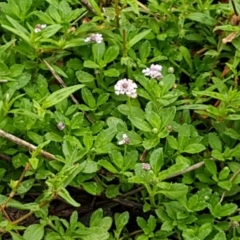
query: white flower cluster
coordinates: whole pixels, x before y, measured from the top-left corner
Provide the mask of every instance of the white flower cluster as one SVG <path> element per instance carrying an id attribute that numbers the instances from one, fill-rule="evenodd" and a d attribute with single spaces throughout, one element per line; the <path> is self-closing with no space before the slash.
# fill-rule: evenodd
<path id="1" fill-rule="evenodd" d="M 128 136 L 126 135 L 128 134 L 123 134 L 122 136 L 122 140 L 118 142 L 118 146 L 119 145 L 129 144 L 130 142 L 130 140 Z"/>
<path id="2" fill-rule="evenodd" d="M 85 42 L 97 43 L 101 43 L 103 40 L 102 34 L 101 34 L 95 33 L 97 34 L 92 34 L 88 37 L 85 39 Z"/>
<path id="3" fill-rule="evenodd" d="M 122 94 L 126 94 L 128 96 L 132 98 L 136 98 L 137 96 L 137 87 L 136 83 L 135 83 L 130 79 L 122 79 L 120 80 L 116 83 L 116 84 L 114 88 L 115 89 L 115 93 L 118 95 Z"/>
<path id="4" fill-rule="evenodd" d="M 153 64 L 149 67 L 151 68 L 147 68 L 143 70 L 142 69 L 142 73 L 146 76 L 150 76 L 152 78 L 159 79 L 163 77 L 161 72 L 162 70 L 162 66 L 157 64 L 155 65 Z"/>
<path id="5" fill-rule="evenodd" d="M 142 169 L 147 171 L 151 170 L 151 165 L 148 163 L 142 163 Z"/>
<path id="6" fill-rule="evenodd" d="M 40 32 L 48 26 L 45 24 L 37 24 L 34 29 L 35 34 L 36 33 Z"/>

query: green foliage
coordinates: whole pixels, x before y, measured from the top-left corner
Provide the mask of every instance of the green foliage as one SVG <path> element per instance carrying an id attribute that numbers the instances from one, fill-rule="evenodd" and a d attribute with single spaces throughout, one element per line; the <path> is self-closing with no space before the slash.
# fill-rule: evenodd
<path id="1" fill-rule="evenodd" d="M 1 240 L 10 237 L 15 240 L 40 239 L 120 240 L 127 239 L 148 240 L 171 239 L 194 240 L 240 240 L 239 190 L 240 176 L 240 98 L 239 83 L 240 43 L 239 37 L 240 1 L 187 0 L 181 1 L 172 0 L 140 2 L 131 0 L 115 0 L 111 2 L 95 0 L 84 1 L 70 0 L 5 0 L 0 3 L 0 23 L 1 27 L 0 50 L 0 165 L 0 218 Z M 87 217 L 83 196 L 91 196 L 93 201 L 87 203 Z M 57 211 L 58 203 L 65 209 Z"/>

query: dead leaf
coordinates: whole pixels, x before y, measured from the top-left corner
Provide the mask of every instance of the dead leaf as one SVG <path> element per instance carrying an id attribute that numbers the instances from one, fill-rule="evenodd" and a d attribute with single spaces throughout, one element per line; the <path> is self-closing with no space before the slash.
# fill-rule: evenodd
<path id="1" fill-rule="evenodd" d="M 234 32 L 232 33 L 225 38 L 222 39 L 222 42 L 225 44 L 229 42 L 232 42 L 233 41 L 237 34 L 237 32 Z"/>

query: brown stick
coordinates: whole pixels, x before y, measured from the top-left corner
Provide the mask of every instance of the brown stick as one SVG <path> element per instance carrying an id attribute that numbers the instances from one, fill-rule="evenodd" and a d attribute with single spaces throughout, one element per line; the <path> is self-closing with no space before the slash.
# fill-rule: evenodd
<path id="1" fill-rule="evenodd" d="M 15 136 L 4 131 L 0 129 L 0 136 L 9 140 L 13 142 L 18 145 L 28 149 L 32 151 L 36 150 L 37 148 L 36 146 L 29 143 Z M 47 159 L 51 160 L 55 160 L 56 159 L 55 156 L 50 153 L 43 150 L 40 151 L 40 155 L 41 155 Z"/>
<path id="2" fill-rule="evenodd" d="M 2 153 L 0 153 L 0 158 L 7 161 L 11 161 L 12 160 L 11 157 L 8 156 Z"/>
<path id="3" fill-rule="evenodd" d="M 81 3 L 89 10 L 96 15 L 98 14 L 96 12 L 87 0 L 80 0 Z"/>

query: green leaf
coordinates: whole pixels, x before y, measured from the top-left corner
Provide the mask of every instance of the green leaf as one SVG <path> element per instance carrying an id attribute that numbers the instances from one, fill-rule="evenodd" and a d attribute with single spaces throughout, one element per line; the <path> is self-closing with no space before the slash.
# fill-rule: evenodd
<path id="1" fill-rule="evenodd" d="M 208 136 L 208 140 L 210 145 L 212 149 L 217 150 L 220 152 L 222 152 L 222 144 L 220 139 L 216 133 L 209 133 Z"/>
<path id="2" fill-rule="evenodd" d="M 136 0 L 126 0 L 126 1 L 131 7 L 134 13 L 138 15 L 139 13 L 138 4 Z"/>
<path id="3" fill-rule="evenodd" d="M 119 187 L 121 186 L 117 185 L 108 185 L 106 189 L 106 194 L 107 198 L 111 198 L 110 199 L 117 197 L 119 194 L 120 196 Z"/>
<path id="4" fill-rule="evenodd" d="M 107 64 L 115 60 L 119 54 L 119 47 L 116 45 L 112 46 L 110 46 L 105 53 L 104 56 L 103 60 L 105 64 Z"/>
<path id="5" fill-rule="evenodd" d="M 227 239 L 225 233 L 223 232 L 219 232 L 221 233 L 216 234 L 214 238 L 212 239 L 215 240 L 226 240 Z"/>
<path id="6" fill-rule="evenodd" d="M 228 157 L 239 157 L 240 155 L 240 144 L 239 144 L 233 149 L 232 149 Z"/>
<path id="7" fill-rule="evenodd" d="M 147 121 L 151 124 L 152 127 L 157 129 L 160 130 L 161 126 L 161 119 L 159 115 L 160 114 L 158 114 L 155 112 L 151 110 L 149 111 L 148 109 L 146 112 L 146 117 Z"/>
<path id="8" fill-rule="evenodd" d="M 66 201 L 66 202 L 75 207 L 80 207 L 80 204 L 73 199 L 69 193 L 65 188 L 61 188 L 59 192 L 58 190 L 58 195 Z"/>
<path id="9" fill-rule="evenodd" d="M 204 160 L 205 164 L 205 165 L 208 171 L 214 176 L 216 176 L 217 172 L 217 167 L 215 162 L 211 160 L 206 159 Z"/>
<path id="10" fill-rule="evenodd" d="M 101 67 L 96 63 L 90 60 L 86 60 L 85 62 L 84 60 L 84 67 L 89 68 L 94 68 L 92 69 L 99 68 Z"/>
<path id="11" fill-rule="evenodd" d="M 91 215 L 89 226 L 92 227 L 96 226 L 96 228 L 103 217 L 103 210 L 104 209 L 101 208 L 97 209 L 97 210 L 93 212 L 92 217 Z"/>
<path id="12" fill-rule="evenodd" d="M 234 213 L 238 207 L 237 205 L 233 203 L 228 203 L 230 204 L 226 204 L 222 206 L 223 205 L 218 204 L 213 208 L 212 213 L 215 217 L 223 217 L 228 216 Z"/>
<path id="13" fill-rule="evenodd" d="M 186 169 L 189 165 L 189 164 L 185 162 L 180 162 L 182 163 L 177 163 L 171 166 L 166 170 L 161 171 L 158 175 L 158 177 L 160 181 L 166 179 L 170 176 L 180 172 L 184 170 L 186 170 Z"/>
<path id="14" fill-rule="evenodd" d="M 228 177 L 230 173 L 230 170 L 226 165 L 221 171 L 219 174 L 219 178 L 218 176 L 219 180 L 223 180 L 227 178 Z"/>
<path id="15" fill-rule="evenodd" d="M 81 90 L 82 96 L 82 97 L 84 101 L 90 108 L 94 109 L 96 106 L 96 101 L 93 96 L 92 92 L 87 88 L 86 87 Z"/>
<path id="16" fill-rule="evenodd" d="M 144 31 L 138 34 L 131 39 L 128 44 L 128 47 L 131 48 L 137 43 L 143 39 L 145 37 L 151 32 L 151 29 Z"/>
<path id="17" fill-rule="evenodd" d="M 124 171 L 130 170 L 134 168 L 136 163 L 138 159 L 138 152 L 137 150 L 133 150 L 129 152 L 124 156 L 124 163 L 122 169 Z"/>
<path id="18" fill-rule="evenodd" d="M 150 215 L 149 220 L 148 218 L 147 224 L 149 231 L 149 233 L 151 233 L 155 230 L 156 226 L 156 220 L 154 216 L 152 215 Z"/>
<path id="19" fill-rule="evenodd" d="M 145 139 L 143 142 L 143 147 L 148 150 L 155 147 L 159 144 L 159 139 L 160 138 L 157 137 L 153 138 Z"/>
<path id="20" fill-rule="evenodd" d="M 33 2 L 33 0 L 20 0 L 19 3 L 20 10 L 21 10 L 24 16 L 26 16 L 29 10 L 30 9 Z"/>
<path id="21" fill-rule="evenodd" d="M 112 217 L 107 216 L 103 218 L 102 219 L 98 224 L 98 227 L 102 228 L 108 231 L 109 231 L 110 227 L 111 228 L 113 221 Z"/>
<path id="22" fill-rule="evenodd" d="M 92 45 L 92 49 L 94 62 L 99 64 L 100 66 L 100 64 L 105 52 L 105 44 L 103 41 L 102 43 L 94 44 Z"/>
<path id="23" fill-rule="evenodd" d="M 28 226 L 23 235 L 24 239 L 32 239 L 34 235 L 34 240 L 41 240 L 43 238 L 44 234 L 44 226 L 41 224 L 30 224 L 32 225 Z"/>
<path id="24" fill-rule="evenodd" d="M 28 110 L 19 108 L 20 109 L 14 109 L 9 111 L 9 113 L 17 114 L 18 116 L 18 114 L 26 116 L 33 119 L 40 119 L 38 120 L 42 119 L 36 114 Z"/>
<path id="25" fill-rule="evenodd" d="M 204 240 L 212 231 L 212 224 L 210 223 L 206 223 L 202 225 L 201 225 L 198 230 L 198 235 L 197 235 L 199 239 Z"/>
<path id="26" fill-rule="evenodd" d="M 162 167 L 164 163 L 163 152 L 163 148 L 160 148 L 156 149 L 151 153 L 149 162 L 150 162 L 151 167 L 154 173 L 157 175 L 161 169 L 161 167 Z"/>
<path id="27" fill-rule="evenodd" d="M 84 83 L 91 82 L 95 80 L 95 77 L 89 73 L 84 71 L 80 71 L 82 70 L 76 72 L 76 76 L 78 80 L 80 83 Z"/>
<path id="28" fill-rule="evenodd" d="M 216 92 L 209 91 L 205 90 L 207 91 L 193 91 L 193 93 L 194 95 L 207 96 L 217 99 L 224 101 L 228 101 L 227 96 L 223 94 Z"/>
<path id="29" fill-rule="evenodd" d="M 106 129 L 100 132 L 97 136 L 95 140 L 95 142 L 94 146 L 96 149 L 106 145 L 111 142 L 117 131 L 115 128 L 110 128 Z"/>
<path id="30" fill-rule="evenodd" d="M 100 183 L 94 182 L 86 182 L 81 184 L 85 191 L 93 195 L 100 195 L 104 190 L 102 186 L 101 187 Z"/>
<path id="31" fill-rule="evenodd" d="M 49 26 L 43 30 L 41 31 L 42 39 L 39 41 L 44 42 L 47 41 L 45 40 L 51 37 L 57 33 L 63 26 L 59 24 L 54 24 L 50 26 Z"/>
<path id="32" fill-rule="evenodd" d="M 108 99 L 110 95 L 109 93 L 103 93 L 101 94 L 100 94 L 97 100 L 97 106 L 100 106 L 107 102 Z"/>
<path id="33" fill-rule="evenodd" d="M 120 73 L 117 69 L 113 68 L 112 68 L 105 70 L 104 73 L 105 76 L 113 77 L 117 77 L 121 74 Z"/>
<path id="34" fill-rule="evenodd" d="M 222 188 L 228 190 L 226 191 L 230 191 L 232 187 L 232 183 L 229 181 L 219 181 L 218 184 L 218 186 Z"/>
<path id="35" fill-rule="evenodd" d="M 73 86 L 69 87 L 68 87 L 58 90 L 54 92 L 45 99 L 42 103 L 42 107 L 45 108 L 45 109 L 55 105 L 60 102 L 62 101 L 74 92 L 84 87 L 85 86 L 81 84 Z"/>
<path id="36" fill-rule="evenodd" d="M 158 183 L 157 185 L 161 190 L 157 192 L 160 193 L 173 200 L 178 199 L 185 197 L 186 197 L 188 191 L 188 187 L 187 186 L 183 184 L 175 183 L 174 184 L 165 182 L 160 182 L 162 183 Z"/>
<path id="37" fill-rule="evenodd" d="M 172 231 L 173 227 L 174 229 L 173 222 L 171 221 L 166 221 L 165 223 L 164 221 L 161 227 L 161 230 L 164 231 L 168 232 Z"/>
<path id="38" fill-rule="evenodd" d="M 135 127 L 136 127 L 141 130 L 145 132 L 151 132 L 152 130 L 152 128 L 150 124 L 143 120 L 136 117 L 129 117 L 129 119 Z"/>
<path id="39" fill-rule="evenodd" d="M 158 206 L 160 207 L 154 211 L 156 212 L 158 219 L 159 217 L 159 220 L 163 221 L 161 222 L 166 222 L 171 220 L 171 219 L 168 215 L 165 209 L 161 206 L 162 207 Z"/>
<path id="40" fill-rule="evenodd" d="M 176 139 L 177 138 L 175 138 L 172 136 L 168 136 L 167 139 L 168 143 L 172 149 L 178 150 L 178 143 Z"/>
<path id="41" fill-rule="evenodd" d="M 93 0 L 88 0 L 90 4 L 99 17 L 103 16 L 102 15 L 101 9 L 99 7 L 97 3 Z"/>
<path id="42" fill-rule="evenodd" d="M 27 180 L 26 180 L 22 182 L 17 190 L 18 195 L 19 194 L 23 194 L 29 191 L 32 187 L 35 181 L 35 179 L 29 179 Z"/>
<path id="43" fill-rule="evenodd" d="M 187 63 L 190 68 L 192 68 L 192 60 L 191 55 L 189 51 L 189 49 L 184 46 L 180 46 L 179 49 L 183 57 Z"/>
<path id="44" fill-rule="evenodd" d="M 145 112 L 139 107 L 131 106 L 131 110 L 132 116 L 136 117 L 140 119 L 145 119 Z M 128 106 L 126 104 L 122 104 L 117 107 L 117 108 L 119 112 L 127 116 L 131 115 L 130 114 L 130 111 Z"/>
<path id="45" fill-rule="evenodd" d="M 115 239 L 119 239 L 119 237 L 125 225 L 128 223 L 129 219 L 129 212 L 125 211 L 127 212 L 120 213 L 122 214 L 116 213 L 114 216 L 115 223 L 116 227 L 116 229 L 114 233 L 115 233 Z"/>
<path id="46" fill-rule="evenodd" d="M 61 17 L 56 7 L 52 5 L 51 4 L 47 10 L 47 12 L 51 17 L 52 18 L 58 23 L 61 23 L 62 21 Z"/>
<path id="47" fill-rule="evenodd" d="M 204 150 L 205 150 L 205 146 L 201 144 L 195 143 L 191 144 L 190 144 L 181 152 L 192 153 L 190 154 L 198 153 Z"/>
<path id="48" fill-rule="evenodd" d="M 86 133 L 88 134 L 85 134 L 83 138 L 83 142 L 85 146 L 88 150 L 90 150 L 93 144 L 93 137 L 91 133 Z"/>
<path id="49" fill-rule="evenodd" d="M 168 125 L 174 120 L 176 113 L 176 107 L 174 106 L 166 108 L 165 108 L 161 110 L 162 125 L 162 129 Z"/>
<path id="50" fill-rule="evenodd" d="M 212 153 L 212 157 L 213 157 L 218 160 L 222 161 L 226 160 L 225 159 L 222 153 L 217 150 L 213 150 Z"/>
<path id="51" fill-rule="evenodd" d="M 199 199 L 197 195 L 194 195 L 190 197 L 188 201 L 187 205 L 189 209 L 194 211 L 194 210 L 196 207 L 199 201 Z"/>
<path id="52" fill-rule="evenodd" d="M 118 167 L 118 169 L 122 170 L 124 161 L 123 158 L 122 154 L 118 151 L 115 150 L 110 153 L 110 154 L 113 164 Z"/>
<path id="53" fill-rule="evenodd" d="M 146 62 L 149 55 L 151 51 L 151 43 L 150 45 L 149 41 L 146 41 L 142 44 L 141 45 L 139 51 L 141 61 L 144 63 Z"/>
<path id="54" fill-rule="evenodd" d="M 11 231 L 10 232 L 12 239 L 13 240 L 24 240 L 27 238 L 24 238 L 15 233 Z"/>
<path id="55" fill-rule="evenodd" d="M 18 30 L 12 27 L 2 24 L 1 26 L 6 29 L 22 38 L 23 40 L 29 44 L 30 43 L 30 39 L 28 35 L 30 34 L 24 34 L 24 32 L 21 32 L 18 28 Z M 19 25 L 18 23 L 17 25 Z"/>
<path id="56" fill-rule="evenodd" d="M 197 22 L 211 26 L 217 25 L 215 24 L 217 23 L 215 19 L 210 16 L 209 14 L 205 13 L 197 12 L 193 12 L 186 16 L 186 18 L 190 19 L 194 21 L 198 21 Z"/>
<path id="57" fill-rule="evenodd" d="M 137 217 L 137 223 L 139 227 L 143 230 L 145 234 L 148 234 L 149 232 L 148 228 L 147 223 L 144 218 L 140 217 Z"/>

